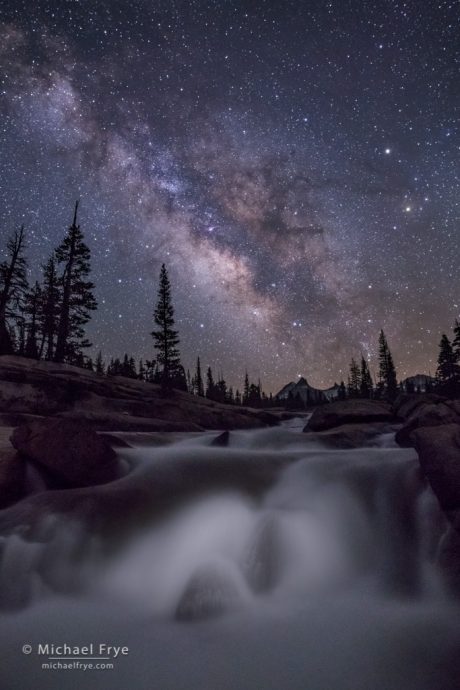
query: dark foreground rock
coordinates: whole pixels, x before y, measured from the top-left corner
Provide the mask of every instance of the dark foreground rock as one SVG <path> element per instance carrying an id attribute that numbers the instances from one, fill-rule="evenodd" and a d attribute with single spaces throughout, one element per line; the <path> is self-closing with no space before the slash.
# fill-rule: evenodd
<path id="1" fill-rule="evenodd" d="M 44 417 L 57 416 L 71 419 L 84 420 L 94 428 L 107 431 L 200 431 L 206 429 L 246 429 L 278 424 L 278 417 L 266 411 L 221 404 L 180 391 L 173 391 L 167 396 L 163 395 L 160 386 L 122 377 L 102 377 L 92 372 L 69 365 L 33 360 L 11 356 L 0 356 L 0 418 L 8 425 L 15 426 L 23 421 L 29 421 L 31 415 Z"/>
<path id="2" fill-rule="evenodd" d="M 77 488 L 106 483 L 116 479 L 119 473 L 117 460 L 115 452 L 107 440 L 83 423 L 72 420 L 58 419 L 32 421 L 15 429 L 11 437 L 11 443 L 20 454 L 42 466 L 55 477 L 62 486 Z"/>
<path id="3" fill-rule="evenodd" d="M 447 513 L 460 510 L 460 425 L 454 424 L 448 424 L 443 426 L 419 428 L 413 433 L 415 445 L 422 469 L 432 488 L 443 510 Z"/>
<path id="4" fill-rule="evenodd" d="M 401 396 L 395 403 L 395 412 L 398 418 L 403 421 L 403 425 L 396 434 L 396 442 L 403 447 L 413 447 L 415 444 L 415 439 L 414 432 L 418 429 L 428 427 L 434 427 L 451 424 L 460 424 L 460 412 L 459 401 L 452 401 L 434 394 L 426 395 Z"/>
<path id="5" fill-rule="evenodd" d="M 304 429 L 305 432 L 314 431 L 322 431 L 348 424 L 354 424 L 390 422 L 393 418 L 393 413 L 390 405 L 384 402 L 368 400 L 348 400 L 346 401 L 338 401 L 316 408 Z"/>
<path id="6" fill-rule="evenodd" d="M 416 429 L 411 432 L 411 438 L 418 453 L 421 467 L 424 474 L 437 498 L 439 503 L 450 523 L 449 527 L 440 544 L 438 556 L 438 561 L 444 573 L 448 586 L 460 595 L 460 424 L 446 424 L 444 425 L 428 426 Z"/>
<path id="7" fill-rule="evenodd" d="M 12 448 L 2 448 L 0 450 L 0 509 L 7 507 L 22 497 L 24 491 L 25 475 L 25 464 L 23 458 Z"/>

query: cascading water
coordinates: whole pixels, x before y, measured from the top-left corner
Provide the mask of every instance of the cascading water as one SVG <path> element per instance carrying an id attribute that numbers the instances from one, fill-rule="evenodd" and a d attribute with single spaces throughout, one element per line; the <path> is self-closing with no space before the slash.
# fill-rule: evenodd
<path id="1" fill-rule="evenodd" d="M 121 451 L 131 470 L 123 479 L 105 486 L 76 491 L 36 493 L 0 515 L 1 542 L 0 597 L 4 610 L 0 628 L 5 664 L 0 671 L 1 688 L 60 688 L 86 687 L 183 689 L 344 690 L 458 690 L 460 630 L 457 608 L 446 593 L 432 559 L 444 525 L 434 498 L 422 481 L 414 451 L 395 448 L 390 437 L 380 438 L 373 447 L 354 450 L 329 450 L 300 434 L 297 424 L 288 427 L 231 434 L 228 447 L 210 446 L 215 433 L 179 435 L 165 445 L 146 445 L 146 437 L 131 435 L 138 448 Z M 40 670 L 41 660 L 21 654 L 22 645 L 45 643 L 83 645 L 102 642 L 129 647 L 129 655 L 116 661 L 115 671 L 96 672 Z"/>

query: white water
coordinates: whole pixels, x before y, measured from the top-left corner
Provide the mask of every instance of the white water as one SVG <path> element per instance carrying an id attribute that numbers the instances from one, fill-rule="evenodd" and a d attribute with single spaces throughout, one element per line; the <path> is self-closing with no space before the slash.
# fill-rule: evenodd
<path id="1" fill-rule="evenodd" d="M 58 492 L 50 497 L 46 514 L 36 512 L 35 496 L 23 502 L 30 511 L 0 512 L 0 529 L 14 518 L 25 533 L 26 524 L 34 526 L 26 541 L 17 533 L 3 538 L 0 583 L 3 604 L 10 604 L 1 621 L 2 662 L 0 678 L 1 689 L 133 688 L 186 690 L 459 690 L 460 611 L 443 590 L 442 580 L 432 561 L 442 525 L 433 496 L 421 482 L 414 451 L 394 448 L 390 437 L 381 438 L 375 447 L 356 450 L 330 450 L 304 439 L 297 424 L 275 429 L 232 433 L 229 448 L 209 446 L 216 433 L 177 435 L 172 444 L 148 447 L 145 436 L 131 436 L 140 446 L 122 453 L 133 469 L 125 478 L 100 490 L 82 490 L 72 510 L 64 518 Z M 42 657 L 21 655 L 22 644 L 48 643 L 82 645 L 104 643 L 130 647 L 128 656 L 114 660 L 115 671 L 41 670 Z M 102 529 L 94 515 L 109 510 L 117 509 Z M 160 493 L 170 494 L 161 512 L 154 509 Z M 216 616 L 190 620 L 204 611 Z M 126 517 L 130 530 L 118 532 Z"/>

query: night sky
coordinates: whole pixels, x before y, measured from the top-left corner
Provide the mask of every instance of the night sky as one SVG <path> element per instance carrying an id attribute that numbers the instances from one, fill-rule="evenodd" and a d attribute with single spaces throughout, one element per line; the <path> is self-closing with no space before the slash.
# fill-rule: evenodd
<path id="1" fill-rule="evenodd" d="M 96 351 L 101 348 L 106 358 L 128 352 L 143 358 L 153 357 L 152 316 L 161 262 L 169 268 L 184 365 L 192 368 L 197 355 L 240 389 L 245 368 L 269 392 L 302 374 L 313 384 L 324 388 L 345 377 L 351 356 L 367 355 L 374 371 L 378 330 L 384 327 L 401 377 L 434 370 L 440 336 L 460 315 L 458 191 L 459 2 L 348 1 L 200 0 L 75 1 L 0 1 L 0 231 L 2 241 L 23 222 L 27 228 L 33 277 L 70 224 L 75 198 L 81 198 L 80 222 L 91 250 L 99 307 L 88 330 Z"/>

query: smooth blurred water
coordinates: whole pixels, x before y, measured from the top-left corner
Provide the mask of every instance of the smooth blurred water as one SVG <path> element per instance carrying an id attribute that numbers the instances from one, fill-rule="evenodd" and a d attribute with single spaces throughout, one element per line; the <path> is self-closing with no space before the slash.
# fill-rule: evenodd
<path id="1" fill-rule="evenodd" d="M 152 688 L 162 690 L 290 689 L 327 690 L 453 690 L 459 687 L 460 626 L 458 605 L 448 598 L 432 559 L 444 524 L 433 496 L 421 479 L 414 451 L 396 448 L 387 436 L 377 446 L 355 450 L 331 450 L 301 436 L 302 420 L 273 429 L 231 433 L 228 448 L 210 446 L 217 433 L 178 434 L 165 445 L 148 445 L 147 435 L 130 435 L 137 448 L 120 452 L 132 469 L 126 477 L 106 487 L 50 495 L 32 496 L 19 507 L 0 513 L 1 544 L 0 597 L 4 610 L 0 626 L 2 651 L 1 688 Z M 129 655 L 114 661 L 115 670 L 41 670 L 42 657 L 21 654 L 23 643 L 85 644 L 102 642 L 129 647 Z"/>

